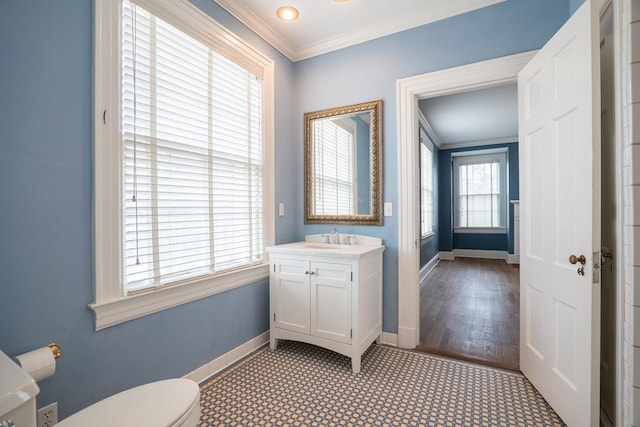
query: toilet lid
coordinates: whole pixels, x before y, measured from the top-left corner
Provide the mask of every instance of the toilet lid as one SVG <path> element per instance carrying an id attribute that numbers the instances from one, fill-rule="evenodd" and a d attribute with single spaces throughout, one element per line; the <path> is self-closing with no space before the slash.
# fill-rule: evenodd
<path id="1" fill-rule="evenodd" d="M 197 383 L 188 379 L 170 379 L 147 384 L 124 391 L 96 403 L 59 422 L 56 426 L 63 427 L 111 427 L 115 426 L 124 427 L 159 427 L 172 426 L 184 417 L 185 413 L 194 408 L 194 404 L 199 398 L 199 389 Z"/>

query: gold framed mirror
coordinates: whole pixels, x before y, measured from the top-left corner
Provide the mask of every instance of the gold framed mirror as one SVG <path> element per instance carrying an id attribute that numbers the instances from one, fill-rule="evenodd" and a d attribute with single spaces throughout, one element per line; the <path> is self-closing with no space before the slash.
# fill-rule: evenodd
<path id="1" fill-rule="evenodd" d="M 312 112 L 304 114 L 305 172 L 305 224 L 337 224 L 382 225 L 382 99 L 358 104 Z"/>

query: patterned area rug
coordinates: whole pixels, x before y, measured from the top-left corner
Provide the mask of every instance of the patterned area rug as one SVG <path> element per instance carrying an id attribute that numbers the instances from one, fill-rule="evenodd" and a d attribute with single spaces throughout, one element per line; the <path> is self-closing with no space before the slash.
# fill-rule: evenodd
<path id="1" fill-rule="evenodd" d="M 363 357 L 361 373 L 353 375 L 349 358 L 319 347 L 291 341 L 280 341 L 277 352 L 264 348 L 213 379 L 201 387 L 201 426 L 433 426 L 563 426 L 564 424 L 528 380 L 521 374 L 425 354 L 372 344 Z"/>

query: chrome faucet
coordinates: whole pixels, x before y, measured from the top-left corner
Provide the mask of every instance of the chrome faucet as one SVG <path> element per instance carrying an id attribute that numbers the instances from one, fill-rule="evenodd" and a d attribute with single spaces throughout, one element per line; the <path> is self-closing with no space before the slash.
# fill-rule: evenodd
<path id="1" fill-rule="evenodd" d="M 334 227 L 331 231 L 331 243 L 334 244 L 340 244 L 340 240 L 339 235 L 337 228 Z"/>

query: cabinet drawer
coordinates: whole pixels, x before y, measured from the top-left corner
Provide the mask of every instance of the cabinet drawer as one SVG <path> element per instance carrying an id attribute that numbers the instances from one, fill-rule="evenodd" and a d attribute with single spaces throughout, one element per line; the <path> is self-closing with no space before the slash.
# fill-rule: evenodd
<path id="1" fill-rule="evenodd" d="M 347 264 L 330 263 L 322 262 L 311 262 L 311 269 L 315 274 L 316 277 L 320 277 L 324 280 L 335 280 L 341 282 L 351 282 L 351 265 Z"/>

